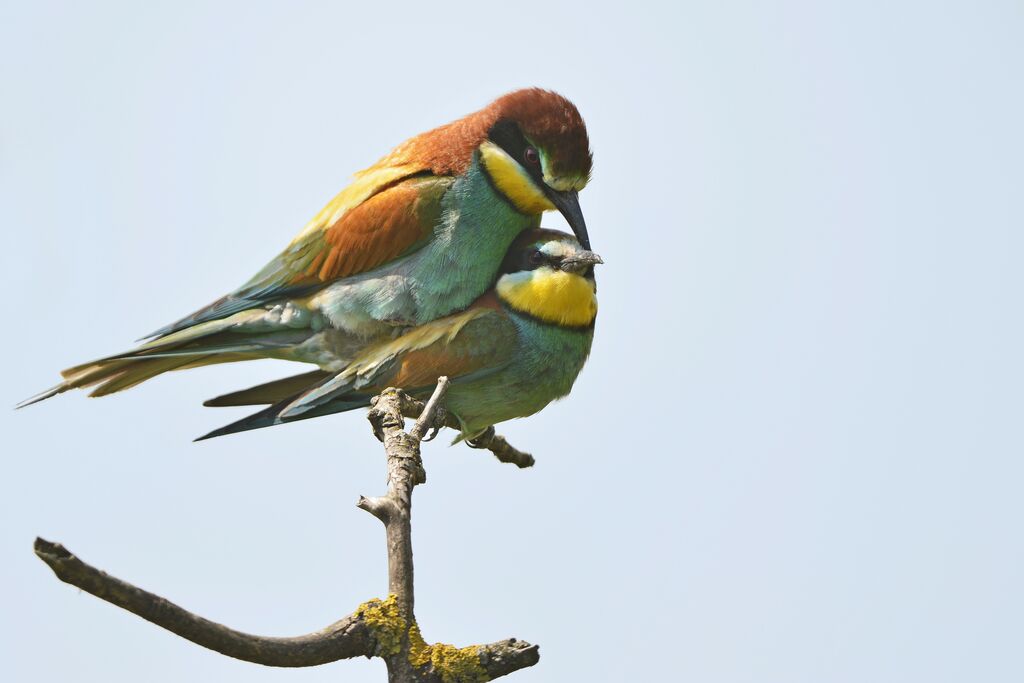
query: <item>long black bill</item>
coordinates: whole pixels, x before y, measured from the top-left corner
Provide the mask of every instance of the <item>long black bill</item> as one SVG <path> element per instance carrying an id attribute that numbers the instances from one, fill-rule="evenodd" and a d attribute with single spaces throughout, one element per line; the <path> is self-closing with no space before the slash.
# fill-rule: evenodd
<path id="1" fill-rule="evenodd" d="M 565 218 L 582 246 L 587 250 L 591 249 L 589 238 L 584 217 L 579 204 L 577 191 L 558 191 L 546 187 L 545 192 L 547 196 Z"/>

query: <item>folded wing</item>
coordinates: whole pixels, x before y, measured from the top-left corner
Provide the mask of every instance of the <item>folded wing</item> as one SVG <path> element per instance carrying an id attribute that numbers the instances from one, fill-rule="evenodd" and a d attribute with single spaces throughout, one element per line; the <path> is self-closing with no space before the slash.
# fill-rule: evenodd
<path id="1" fill-rule="evenodd" d="M 154 332 L 148 337 L 161 337 L 203 322 L 220 319 L 246 309 L 258 307 L 288 298 L 305 296 L 336 280 L 369 271 L 418 249 L 429 239 L 441 212 L 442 199 L 453 181 L 452 177 L 433 175 L 412 164 L 369 168 L 318 213 L 288 247 L 239 289 L 188 316 Z"/>
<path id="2" fill-rule="evenodd" d="M 294 377 L 206 401 L 208 405 L 235 405 L 276 401 L 266 409 L 205 435 L 202 439 L 345 411 L 368 405 L 371 397 L 389 386 L 399 387 L 414 395 L 429 393 L 440 375 L 448 376 L 454 385 L 488 375 L 505 367 L 514 356 L 517 338 L 516 327 L 490 295 L 483 298 L 465 311 L 418 327 L 396 339 L 372 345 L 344 369 L 330 376 L 317 376 L 312 384 L 292 395 L 281 396 L 281 388 L 294 386 Z"/>

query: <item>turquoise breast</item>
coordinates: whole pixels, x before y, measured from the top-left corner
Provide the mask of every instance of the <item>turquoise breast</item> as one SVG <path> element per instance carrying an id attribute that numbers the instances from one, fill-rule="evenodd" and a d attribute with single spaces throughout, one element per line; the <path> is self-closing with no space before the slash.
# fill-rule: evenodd
<path id="1" fill-rule="evenodd" d="M 593 328 L 568 328 L 541 322 L 513 312 L 510 316 L 519 332 L 517 355 L 501 370 L 476 380 L 463 383 L 454 382 L 447 397 L 447 407 L 463 422 L 465 435 L 471 437 L 490 426 L 509 419 L 531 415 L 541 410 L 551 402 L 568 394 L 589 355 L 593 338 Z"/>
<path id="2" fill-rule="evenodd" d="M 512 241 L 524 230 L 539 225 L 540 216 L 520 213 L 494 188 L 480 164 L 478 152 L 468 171 L 457 179 L 443 200 L 443 210 L 432 240 L 410 260 L 408 275 L 412 297 L 416 303 L 416 323 L 421 324 L 465 308 L 493 285 L 499 267 Z"/>

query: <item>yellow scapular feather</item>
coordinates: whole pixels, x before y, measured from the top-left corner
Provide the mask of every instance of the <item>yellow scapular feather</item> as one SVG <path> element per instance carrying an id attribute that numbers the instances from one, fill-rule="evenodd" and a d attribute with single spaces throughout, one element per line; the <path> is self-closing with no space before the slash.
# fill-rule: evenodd
<path id="1" fill-rule="evenodd" d="M 293 245 L 299 242 L 312 232 L 322 230 L 335 223 L 347 212 L 360 204 L 384 187 L 415 173 L 420 169 L 414 165 L 401 165 L 397 166 L 374 166 L 357 173 L 353 182 L 342 190 L 315 215 L 293 241 Z"/>
<path id="2" fill-rule="evenodd" d="M 397 355 L 426 348 L 443 339 L 449 344 L 468 323 L 475 318 L 488 313 L 486 308 L 471 308 L 466 311 L 438 320 L 432 321 L 409 331 L 396 339 L 374 345 L 365 350 L 351 362 L 339 376 L 339 378 L 348 378 L 371 371 L 385 361 Z"/>

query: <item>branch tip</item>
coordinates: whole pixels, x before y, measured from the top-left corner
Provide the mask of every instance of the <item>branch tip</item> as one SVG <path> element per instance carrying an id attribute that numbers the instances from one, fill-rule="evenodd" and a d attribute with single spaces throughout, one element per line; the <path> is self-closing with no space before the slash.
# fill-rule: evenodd
<path id="1" fill-rule="evenodd" d="M 429 430 L 438 426 L 437 421 L 440 416 L 441 406 L 450 384 L 447 376 L 438 377 L 436 388 L 427 402 L 423 407 L 419 416 L 410 433 L 417 441 L 422 441 Z"/>
<path id="2" fill-rule="evenodd" d="M 354 657 L 372 655 L 375 641 L 368 625 L 353 614 L 321 630 L 298 637 L 264 637 L 237 631 L 199 616 L 161 597 L 112 576 L 84 562 L 60 544 L 37 538 L 34 547 L 37 556 L 51 568 L 60 580 L 138 616 L 192 642 L 230 657 L 269 666 L 288 667 L 312 666 Z"/>
<path id="3" fill-rule="evenodd" d="M 388 499 L 379 497 L 369 497 L 361 496 L 357 502 L 357 507 L 368 512 L 378 519 L 386 525 L 391 518 L 393 507 Z"/>

